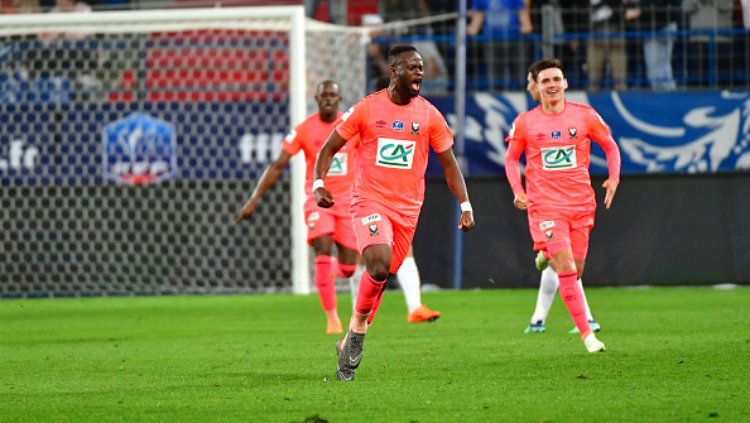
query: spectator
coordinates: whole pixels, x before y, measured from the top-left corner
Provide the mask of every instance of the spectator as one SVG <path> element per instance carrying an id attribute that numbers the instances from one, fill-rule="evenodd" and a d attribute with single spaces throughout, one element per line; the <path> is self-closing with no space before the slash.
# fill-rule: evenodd
<path id="1" fill-rule="evenodd" d="M 430 11 L 425 0 L 378 0 L 378 8 L 379 14 L 387 22 L 411 19 L 428 16 L 430 15 Z"/>
<path id="2" fill-rule="evenodd" d="M 371 87 L 375 86 L 381 80 L 385 78 L 389 78 L 389 68 L 386 60 L 386 56 L 388 45 L 381 43 L 370 42 L 367 47 L 367 71 L 368 91 L 372 91 Z M 382 17 L 376 14 L 366 14 L 362 16 L 362 26 L 378 26 L 384 23 Z M 382 31 L 374 29 L 368 34 L 372 39 L 382 35 Z"/>
<path id="3" fill-rule="evenodd" d="M 490 38 L 490 54 L 481 53 L 476 55 L 488 59 L 487 68 L 491 81 L 490 88 L 508 88 L 501 85 L 493 75 L 497 72 L 500 80 L 511 81 L 511 84 L 517 85 L 519 81 L 525 81 L 530 54 L 528 44 L 518 36 L 522 34 L 530 34 L 533 29 L 529 9 L 524 0 L 472 0 L 469 15 L 471 20 L 467 27 L 467 34 L 471 36 L 480 35 Z M 488 49 L 479 48 L 482 53 Z"/>
<path id="4" fill-rule="evenodd" d="M 680 5 L 679 0 L 641 0 L 640 6 L 641 14 L 639 22 L 643 31 L 651 32 L 650 36 L 643 41 L 643 51 L 648 79 L 653 90 L 662 91 L 671 91 L 675 89 L 676 85 L 674 80 L 671 60 L 674 43 L 673 33 L 677 30 L 677 22 L 679 18 Z"/>
<path id="5" fill-rule="evenodd" d="M 638 6 L 639 0 L 590 0 L 590 36 L 587 49 L 588 85 L 590 91 L 600 90 L 606 62 L 608 61 L 612 77 L 614 89 L 619 91 L 627 89 L 627 46 L 625 38 L 621 33 L 626 30 L 625 25 L 634 21 L 641 15 Z"/>
<path id="6" fill-rule="evenodd" d="M 423 60 L 424 66 L 422 93 L 427 95 L 445 91 L 448 85 L 449 79 L 449 74 L 444 61 L 437 47 L 433 41 L 427 39 L 413 42 L 412 45 L 417 49 Z M 378 81 L 389 78 L 389 69 L 385 59 L 385 54 L 389 46 L 377 43 L 371 43 L 368 47 L 368 87 L 376 86 Z M 382 18 L 378 15 L 372 14 L 367 14 L 362 17 L 363 25 L 370 26 L 382 25 L 384 23 Z M 379 31 L 374 31 L 370 33 L 370 37 L 376 37 L 383 34 Z"/>
<path id="7" fill-rule="evenodd" d="M 35 13 L 39 12 L 40 9 L 38 0 L 0 0 L 0 14 L 12 14 Z"/>
<path id="8" fill-rule="evenodd" d="M 89 90 L 101 88 L 101 81 L 95 76 L 99 62 L 99 51 L 90 45 L 79 45 L 74 49 L 61 49 L 57 44 L 63 42 L 80 42 L 92 35 L 90 32 L 82 31 L 74 32 L 45 32 L 39 34 L 39 39 L 56 53 L 70 53 L 74 59 L 68 61 L 71 72 L 70 79 L 75 80 L 78 87 L 84 90 Z M 82 1 L 74 0 L 56 0 L 54 7 L 50 9 L 49 13 L 90 13 L 92 10 L 88 4 Z"/>
<path id="9" fill-rule="evenodd" d="M 689 21 L 690 30 L 697 31 L 690 36 L 692 46 L 691 50 L 696 56 L 694 62 L 697 66 L 697 73 L 702 81 L 706 81 L 711 87 L 725 81 L 719 75 L 720 70 L 731 70 L 730 36 L 726 35 L 717 35 L 714 30 L 728 29 L 732 27 L 733 0 L 683 0 L 682 7 Z"/>

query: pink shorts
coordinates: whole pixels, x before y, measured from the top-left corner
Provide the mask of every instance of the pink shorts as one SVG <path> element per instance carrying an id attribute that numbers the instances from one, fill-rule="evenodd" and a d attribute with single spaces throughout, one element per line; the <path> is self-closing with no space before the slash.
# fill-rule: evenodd
<path id="1" fill-rule="evenodd" d="M 377 203 L 363 201 L 352 205 L 352 222 L 360 254 L 370 245 L 389 245 L 392 251 L 389 273 L 395 274 L 400 267 L 408 252 L 412 242 L 419 216 L 405 216 L 384 207 Z"/>
<path id="2" fill-rule="evenodd" d="M 534 244 L 534 251 L 543 250 L 548 254 L 552 254 L 571 247 L 574 259 L 581 260 L 586 258 L 589 242 L 589 236 L 594 224 L 594 212 L 568 212 L 546 209 L 548 210 L 536 210 L 528 212 L 529 227 Z"/>
<path id="3" fill-rule="evenodd" d="M 307 243 L 312 245 L 312 240 L 327 235 L 332 235 L 333 241 L 350 249 L 355 249 L 357 244 L 352 227 L 352 223 L 349 204 L 337 202 L 329 209 L 318 207 L 314 198 L 309 198 L 305 203 L 304 210 L 305 219 L 308 230 Z"/>

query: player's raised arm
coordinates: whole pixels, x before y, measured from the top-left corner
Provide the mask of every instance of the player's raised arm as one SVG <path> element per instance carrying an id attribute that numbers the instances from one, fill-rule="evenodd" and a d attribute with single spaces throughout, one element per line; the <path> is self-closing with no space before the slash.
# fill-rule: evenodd
<path id="1" fill-rule="evenodd" d="M 274 184 L 287 165 L 291 157 L 289 153 L 282 149 L 276 159 L 266 167 L 258 181 L 249 199 L 242 208 L 235 218 L 235 223 L 239 223 L 253 216 L 257 205 L 260 199 Z"/>
<path id="2" fill-rule="evenodd" d="M 325 189 L 324 182 L 325 175 L 328 173 L 332 159 L 337 152 L 343 147 L 347 140 L 340 136 L 336 130 L 333 130 L 324 144 L 319 153 L 315 164 L 314 173 L 314 181 L 312 187 L 314 195 L 315 193 L 317 205 L 324 208 L 329 208 L 333 206 L 334 202 L 333 196 L 329 191 Z"/>
<path id="3" fill-rule="evenodd" d="M 606 190 L 605 195 L 604 202 L 606 209 L 610 208 L 619 184 L 620 176 L 621 158 L 619 149 L 614 139 L 608 126 L 598 114 L 594 113 L 593 122 L 591 125 L 591 136 L 593 140 L 599 144 L 605 153 L 608 165 L 608 178 L 601 186 Z"/>
<path id="4" fill-rule="evenodd" d="M 473 212 L 466 187 L 464 178 L 453 153 L 452 149 L 448 148 L 447 150 L 437 154 L 441 165 L 449 188 L 461 205 L 462 212 L 459 226 L 458 228 L 465 232 L 473 228 L 475 224 Z"/>

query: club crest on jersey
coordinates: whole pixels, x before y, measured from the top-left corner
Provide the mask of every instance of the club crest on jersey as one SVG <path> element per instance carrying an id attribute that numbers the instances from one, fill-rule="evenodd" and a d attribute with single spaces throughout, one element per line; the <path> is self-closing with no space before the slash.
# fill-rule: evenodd
<path id="1" fill-rule="evenodd" d="M 560 139 L 561 137 L 561 132 L 557 130 L 553 131 L 552 130 L 551 137 L 554 139 Z"/>
<path id="2" fill-rule="evenodd" d="M 551 171 L 558 170 L 577 168 L 576 149 L 575 145 L 569 145 L 565 146 L 558 146 L 541 149 L 542 164 L 543 170 Z"/>
<path id="3" fill-rule="evenodd" d="M 576 138 L 577 136 L 577 129 L 574 127 L 572 127 L 568 129 L 568 132 L 571 138 Z"/>
<path id="4" fill-rule="evenodd" d="M 552 230 L 548 230 L 545 232 L 546 238 L 547 236 L 548 241 L 550 241 L 554 239 L 554 236 Z"/>
<path id="5" fill-rule="evenodd" d="M 380 119 L 375 122 L 375 127 L 379 129 L 382 129 L 386 127 L 387 123 L 387 122 L 381 119 Z"/>
<path id="6" fill-rule="evenodd" d="M 418 122 L 412 122 L 411 125 L 411 132 L 413 135 L 417 135 L 419 134 L 420 126 Z"/>
<path id="7" fill-rule="evenodd" d="M 374 223 L 373 223 L 368 226 L 370 236 L 377 236 L 379 233 L 378 225 Z"/>
<path id="8" fill-rule="evenodd" d="M 403 131 L 405 126 L 403 121 L 397 120 L 392 122 L 392 129 L 395 131 Z"/>
<path id="9" fill-rule="evenodd" d="M 399 140 L 384 138 L 378 138 L 377 154 L 376 159 L 376 165 L 381 167 L 407 169 L 411 169 L 413 164 L 416 141 Z"/>

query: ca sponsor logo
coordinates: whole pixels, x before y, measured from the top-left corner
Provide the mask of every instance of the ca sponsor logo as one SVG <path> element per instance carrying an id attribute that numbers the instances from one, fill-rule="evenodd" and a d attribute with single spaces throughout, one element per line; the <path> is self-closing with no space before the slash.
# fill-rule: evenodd
<path id="1" fill-rule="evenodd" d="M 382 221 L 382 217 L 379 213 L 375 213 L 368 216 L 361 218 L 361 221 L 362 225 L 367 225 L 373 222 Z"/>
<path id="2" fill-rule="evenodd" d="M 327 176 L 343 176 L 347 174 L 348 158 L 347 153 L 338 152 L 333 156 L 331 163 Z"/>
<path id="3" fill-rule="evenodd" d="M 576 168 L 577 167 L 576 154 L 576 149 L 574 145 L 570 145 L 566 146 L 560 146 L 545 148 L 541 149 L 542 162 L 544 170 L 560 170 Z"/>
<path id="4" fill-rule="evenodd" d="M 413 164 L 414 154 L 416 142 L 414 141 L 399 140 L 384 138 L 379 138 L 378 143 L 376 159 L 376 165 L 381 167 L 407 169 L 411 169 Z"/>
<path id="5" fill-rule="evenodd" d="M 544 231 L 551 228 L 555 226 L 555 222 L 550 220 L 551 221 L 546 221 L 540 222 L 539 226 L 540 230 Z"/>

